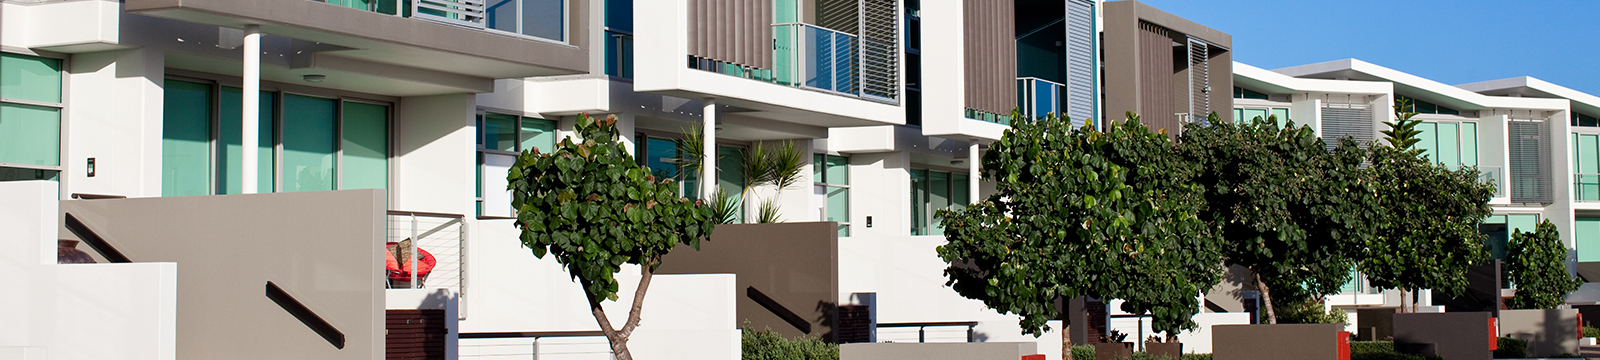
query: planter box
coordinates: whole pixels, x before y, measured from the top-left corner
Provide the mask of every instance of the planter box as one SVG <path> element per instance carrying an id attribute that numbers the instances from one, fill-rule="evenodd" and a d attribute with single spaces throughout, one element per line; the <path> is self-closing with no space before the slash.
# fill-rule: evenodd
<path id="1" fill-rule="evenodd" d="M 1394 344 L 1396 351 L 1404 353 L 1437 355 L 1449 360 L 1488 360 L 1492 358 L 1490 347 L 1495 335 L 1490 333 L 1490 312 L 1460 312 L 1458 313 L 1413 313 L 1395 314 L 1393 320 Z"/>
<path id="2" fill-rule="evenodd" d="M 1528 341 L 1527 352 L 1530 357 L 1546 357 L 1561 354 L 1579 354 L 1579 337 L 1578 310 L 1570 309 L 1559 310 L 1502 310 L 1499 315 L 1499 336 L 1520 339 Z"/>
<path id="3" fill-rule="evenodd" d="M 1132 357 L 1134 343 L 1130 342 L 1121 342 L 1117 343 L 1102 343 L 1092 344 L 1095 348 L 1095 360 L 1105 360 L 1128 359 Z"/>
<path id="4" fill-rule="evenodd" d="M 1182 343 L 1174 342 L 1166 343 L 1146 342 L 1144 346 L 1145 352 L 1156 357 L 1175 360 L 1180 360 L 1182 352 Z"/>
<path id="5" fill-rule="evenodd" d="M 1212 327 L 1213 360 L 1269 360 L 1288 359 L 1311 360 L 1339 360 L 1340 346 L 1345 335 L 1343 324 L 1276 324 L 1272 325 L 1218 325 Z"/>

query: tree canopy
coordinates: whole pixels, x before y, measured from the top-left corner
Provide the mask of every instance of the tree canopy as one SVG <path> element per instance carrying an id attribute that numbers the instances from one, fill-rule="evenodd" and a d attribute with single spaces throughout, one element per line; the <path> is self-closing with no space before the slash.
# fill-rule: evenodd
<path id="1" fill-rule="evenodd" d="M 547 155 L 533 149 L 523 152 L 509 171 L 508 178 L 522 243 L 538 257 L 552 255 L 584 289 L 594 316 L 610 342 L 618 359 L 632 359 L 626 347 L 627 338 L 638 324 L 643 301 L 654 270 L 663 256 L 680 243 L 698 249 L 700 241 L 708 239 L 715 223 L 710 207 L 678 197 L 676 185 L 669 179 L 656 179 L 649 170 L 638 165 L 620 141 L 614 115 L 597 121 L 586 114 L 577 119 L 575 130 L 583 140 L 565 138 Z M 619 285 L 615 278 L 624 263 L 640 265 L 642 275 L 627 322 L 620 328 L 613 328 L 600 305 L 603 300 L 618 300 Z"/>
<path id="2" fill-rule="evenodd" d="M 1332 151 L 1309 127 L 1297 126 L 1293 121 L 1282 123 L 1274 116 L 1240 124 L 1221 121 L 1212 113 L 1209 124 L 1189 123 L 1180 139 L 1178 155 L 1198 168 L 1194 181 L 1203 189 L 1206 207 L 1200 216 L 1220 235 L 1227 264 L 1245 266 L 1257 276 L 1255 285 L 1263 291 L 1268 322 L 1275 323 L 1274 303 L 1300 303 L 1338 292 L 1342 284 L 1348 282 L 1356 251 L 1373 232 L 1373 220 L 1379 211 L 1372 195 L 1374 185 L 1360 169 L 1366 153 L 1354 141 L 1344 137 Z"/>
<path id="3" fill-rule="evenodd" d="M 1565 303 L 1565 295 L 1577 289 L 1583 283 L 1569 274 L 1565 265 L 1567 250 L 1559 237 L 1557 228 L 1548 220 L 1544 220 L 1533 233 L 1517 231 L 1508 244 L 1506 270 L 1508 277 L 1516 289 L 1515 294 L 1508 304 L 1511 308 L 1522 309 L 1552 309 Z"/>
<path id="4" fill-rule="evenodd" d="M 1048 320 L 1058 319 L 1055 299 L 1082 296 L 1124 299 L 1123 311 L 1152 314 L 1154 329 L 1170 332 L 1195 326 L 1191 319 L 1198 310 L 1196 296 L 1216 285 L 1222 272 L 1222 250 L 1199 214 L 1203 206 L 1202 189 L 1191 181 L 1193 166 L 1171 154 L 1173 145 L 1165 134 L 1152 133 L 1130 112 L 1127 120 L 1111 125 L 1105 133 L 1089 127 L 1073 128 L 1067 120 L 1050 116 L 1038 121 L 1017 122 L 982 157 L 983 180 L 995 182 L 996 192 L 966 209 L 940 211 L 948 243 L 938 248 L 940 257 L 951 264 L 945 271 L 949 285 L 965 297 L 982 300 L 989 308 L 1020 316 L 1024 333 L 1041 334 Z"/>

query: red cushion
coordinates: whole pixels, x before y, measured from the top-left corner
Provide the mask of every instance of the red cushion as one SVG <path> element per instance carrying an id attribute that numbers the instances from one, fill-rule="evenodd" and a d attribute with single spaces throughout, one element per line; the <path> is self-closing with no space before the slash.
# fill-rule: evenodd
<path id="1" fill-rule="evenodd" d="M 408 281 L 411 277 L 410 268 L 411 264 L 409 263 L 399 265 L 393 253 L 387 250 L 387 246 L 392 246 L 397 243 L 391 242 L 385 246 L 385 258 L 387 275 L 392 280 Z M 416 262 L 419 269 L 417 274 L 418 278 L 424 278 L 431 273 L 431 270 L 436 266 L 437 260 L 431 253 L 418 247 L 417 252 L 421 254 Z"/>

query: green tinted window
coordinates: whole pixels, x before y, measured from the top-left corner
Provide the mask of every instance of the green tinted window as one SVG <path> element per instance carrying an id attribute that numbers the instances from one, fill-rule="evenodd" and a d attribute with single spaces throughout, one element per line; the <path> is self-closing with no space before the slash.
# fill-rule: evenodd
<path id="1" fill-rule="evenodd" d="M 1600 218 L 1585 218 L 1581 217 L 1575 219 L 1575 235 L 1577 254 L 1577 261 L 1584 262 L 1600 261 Z"/>
<path id="2" fill-rule="evenodd" d="M 815 154 L 813 163 L 814 175 L 813 181 L 817 183 L 816 190 L 824 197 L 825 205 L 825 212 L 823 221 L 833 221 L 839 223 L 838 236 L 845 237 L 850 236 L 850 216 L 848 158 L 822 154 Z"/>
<path id="3" fill-rule="evenodd" d="M 521 141 L 520 151 L 526 151 L 530 149 L 537 149 L 544 153 L 552 151 L 556 142 L 556 123 L 553 121 L 531 118 L 523 118 L 520 131 Z"/>
<path id="4" fill-rule="evenodd" d="M 0 162 L 23 164 L 54 166 L 60 165 L 60 110 L 56 108 L 10 103 L 0 103 Z"/>
<path id="5" fill-rule="evenodd" d="M 718 151 L 717 167 L 718 189 L 742 202 L 745 183 L 744 170 L 744 152 L 743 148 L 719 146 Z M 745 207 L 741 206 L 735 213 L 736 222 L 743 222 L 745 218 Z"/>
<path id="6" fill-rule="evenodd" d="M 295 95 L 285 95 L 284 100 L 285 113 L 283 117 L 283 188 L 285 192 L 334 190 L 335 181 L 335 165 L 334 152 L 336 143 L 335 132 L 335 100 Z"/>
<path id="7" fill-rule="evenodd" d="M 0 55 L 0 98 L 18 99 L 54 103 L 60 103 L 62 89 L 61 60 L 16 54 L 4 53 Z"/>
<path id="8" fill-rule="evenodd" d="M 217 192 L 221 194 L 237 194 L 242 193 L 242 110 L 241 88 L 223 87 L 220 93 L 221 97 L 218 127 L 220 145 L 217 150 L 216 180 Z M 258 193 L 269 193 L 274 191 L 274 146 L 275 128 L 274 124 L 275 98 L 273 93 L 264 91 L 260 93 L 259 110 L 257 185 Z"/>
<path id="9" fill-rule="evenodd" d="M 0 167 L 0 182 L 9 181 L 19 181 L 40 180 L 59 181 L 59 176 L 60 172 L 55 170 L 31 169 L 24 168 Z"/>
<path id="10" fill-rule="evenodd" d="M 205 84 L 173 80 L 167 80 L 164 84 L 164 106 L 162 148 L 162 196 L 185 196 L 208 195 L 210 191 L 210 127 L 212 111 L 212 86 Z"/>
<path id="11" fill-rule="evenodd" d="M 1477 127 L 1476 123 L 1464 122 L 1460 124 L 1460 145 L 1461 149 L 1460 158 L 1462 165 L 1467 166 L 1478 166 L 1478 154 Z"/>
<path id="12" fill-rule="evenodd" d="M 343 178 L 341 189 L 386 189 L 388 181 L 388 106 L 345 101 L 342 108 L 343 116 L 342 170 Z"/>
<path id="13" fill-rule="evenodd" d="M 483 140 L 486 149 L 514 152 L 517 151 L 517 130 L 516 125 L 518 117 L 510 115 L 487 113 L 484 119 Z"/>

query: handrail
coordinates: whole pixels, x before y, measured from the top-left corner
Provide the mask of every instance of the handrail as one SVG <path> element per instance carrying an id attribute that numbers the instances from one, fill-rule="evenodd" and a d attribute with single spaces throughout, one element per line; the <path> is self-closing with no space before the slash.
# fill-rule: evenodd
<path id="1" fill-rule="evenodd" d="M 95 232 L 89 228 L 80 220 L 70 212 L 65 214 L 65 227 L 72 233 L 85 243 L 112 263 L 131 263 L 130 259 L 105 240 Z"/>
<path id="2" fill-rule="evenodd" d="M 891 323 L 877 323 L 874 327 L 881 328 L 890 328 L 913 327 L 918 327 L 919 343 L 926 343 L 926 327 L 953 326 L 967 326 L 967 343 L 975 342 L 975 328 L 979 323 L 976 321 L 953 321 L 951 322 L 913 322 Z"/>
<path id="3" fill-rule="evenodd" d="M 112 199 L 125 199 L 128 197 L 123 195 L 101 194 L 79 193 L 73 193 L 70 197 L 74 199 L 87 200 Z"/>
<path id="4" fill-rule="evenodd" d="M 417 211 L 395 210 L 387 210 L 387 215 L 405 216 L 410 215 L 430 217 L 466 218 L 461 214 L 430 212 Z"/>

